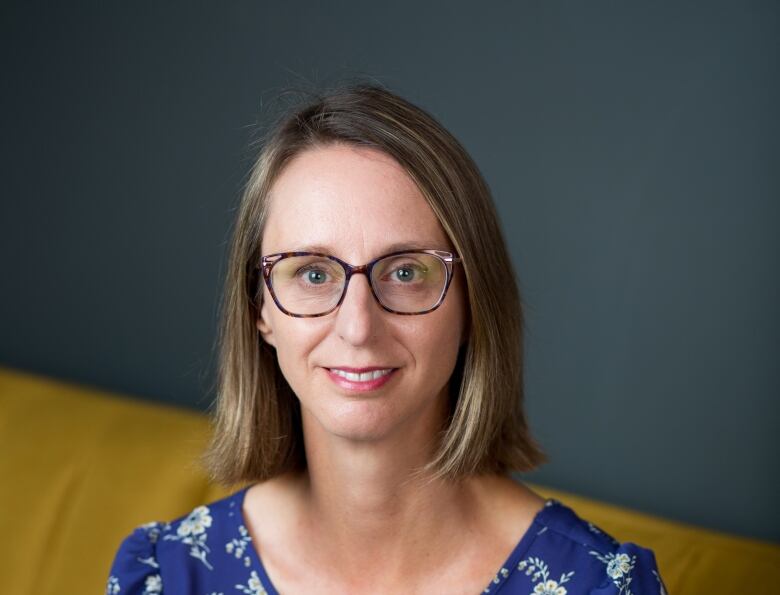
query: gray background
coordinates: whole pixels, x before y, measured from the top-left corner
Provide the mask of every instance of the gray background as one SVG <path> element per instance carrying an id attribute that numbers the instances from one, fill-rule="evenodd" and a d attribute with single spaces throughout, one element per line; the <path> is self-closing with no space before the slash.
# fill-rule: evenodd
<path id="1" fill-rule="evenodd" d="M 306 81 L 321 85 L 354 75 L 372 76 L 434 114 L 471 152 L 492 187 L 520 280 L 527 313 L 527 399 L 532 427 L 553 461 L 526 479 L 677 519 L 780 542 L 778 455 L 778 232 L 778 18 L 778 3 L 498 2 L 478 8 L 471 3 L 258 3 L 50 3 L 44 6 L 18 1 L 2 5 L 2 155 L 0 364 L 205 411 L 213 396 L 214 336 L 229 228 L 251 154 L 247 147 L 255 124 L 278 89 Z"/>

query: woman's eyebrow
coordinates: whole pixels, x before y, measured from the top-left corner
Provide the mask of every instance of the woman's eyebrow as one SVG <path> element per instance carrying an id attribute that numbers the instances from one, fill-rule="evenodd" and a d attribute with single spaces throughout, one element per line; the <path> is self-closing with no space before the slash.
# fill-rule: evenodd
<path id="1" fill-rule="evenodd" d="M 405 250 L 413 250 L 428 249 L 432 248 L 437 249 L 440 242 L 429 242 L 408 241 L 404 242 L 397 242 L 385 247 L 381 254 Z M 319 244 L 311 244 L 300 246 L 290 251 L 307 252 L 316 252 L 325 253 L 333 255 L 334 251 L 332 247 Z"/>

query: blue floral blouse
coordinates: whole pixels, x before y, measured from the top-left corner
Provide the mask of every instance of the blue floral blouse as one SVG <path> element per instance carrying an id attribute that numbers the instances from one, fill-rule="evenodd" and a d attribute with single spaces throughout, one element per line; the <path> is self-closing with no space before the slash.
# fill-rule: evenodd
<path id="1" fill-rule="evenodd" d="M 241 510 L 248 486 L 224 498 L 199 507 L 171 522 L 152 522 L 139 526 L 122 541 L 113 561 L 106 589 L 106 595 L 146 595 L 159 594 L 226 595 L 231 594 L 278 595 L 265 570 L 252 543 Z M 483 593 L 493 595 L 565 595 L 570 594 L 619 595 L 667 595 L 653 552 L 629 542 L 620 543 L 591 523 L 579 518 L 574 511 L 557 500 L 549 498 Z"/>

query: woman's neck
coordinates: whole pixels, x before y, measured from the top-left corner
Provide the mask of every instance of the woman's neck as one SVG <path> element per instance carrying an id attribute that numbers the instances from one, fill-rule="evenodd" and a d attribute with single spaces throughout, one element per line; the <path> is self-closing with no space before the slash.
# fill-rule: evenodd
<path id="1" fill-rule="evenodd" d="M 410 577 L 434 562 L 429 556 L 435 556 L 441 564 L 441 558 L 463 552 L 463 526 L 476 528 L 482 525 L 475 493 L 470 488 L 471 482 L 431 481 L 426 477 L 414 478 L 414 472 L 431 460 L 436 446 L 432 437 L 437 434 L 435 417 L 429 424 L 418 423 L 399 430 L 395 435 L 369 442 L 354 442 L 324 432 L 319 424 L 304 413 L 304 430 L 308 468 L 298 482 L 300 521 L 314 556 L 326 567 L 353 571 L 357 577 L 382 584 L 408 584 Z"/>

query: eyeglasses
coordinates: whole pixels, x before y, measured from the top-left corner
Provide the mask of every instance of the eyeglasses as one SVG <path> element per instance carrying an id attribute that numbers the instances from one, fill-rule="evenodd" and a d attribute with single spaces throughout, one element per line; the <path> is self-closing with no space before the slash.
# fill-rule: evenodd
<path id="1" fill-rule="evenodd" d="M 285 314 L 295 317 L 313 317 L 326 315 L 335 310 L 343 301 L 349 281 L 354 274 L 366 274 L 374 298 L 384 310 L 401 315 L 418 315 L 433 311 L 443 302 L 453 276 L 453 264 L 462 261 L 458 256 L 450 252 L 432 249 L 393 252 L 379 257 L 364 265 L 354 266 L 332 255 L 313 252 L 285 252 L 263 256 L 257 268 L 262 268 L 264 280 L 278 308 Z"/>

